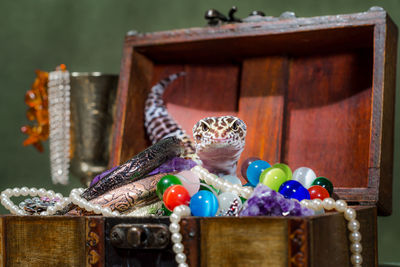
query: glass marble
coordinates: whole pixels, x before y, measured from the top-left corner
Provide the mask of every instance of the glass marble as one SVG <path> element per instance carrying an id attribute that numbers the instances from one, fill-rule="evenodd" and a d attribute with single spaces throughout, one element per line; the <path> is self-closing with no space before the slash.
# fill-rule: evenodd
<path id="1" fill-rule="evenodd" d="M 237 199 L 239 203 L 238 208 L 240 210 L 242 206 L 242 202 L 240 197 L 236 194 L 229 192 L 224 192 L 218 196 L 219 208 L 217 213 L 218 215 L 225 214 L 229 209 L 233 203 L 235 199 Z"/>
<path id="2" fill-rule="evenodd" d="M 200 191 L 193 195 L 190 201 L 190 205 L 191 212 L 193 216 L 210 217 L 215 215 L 217 213 L 218 209 L 219 206 L 217 197 L 212 193 L 209 191 L 204 190 L 200 190 Z"/>
<path id="3" fill-rule="evenodd" d="M 221 178 L 233 184 L 237 184 L 242 185 L 241 181 L 240 180 L 237 176 L 233 175 L 224 175 L 226 176 L 222 176 Z"/>
<path id="4" fill-rule="evenodd" d="M 248 181 L 247 174 L 247 170 L 250 164 L 254 162 L 254 161 L 261 160 L 260 158 L 256 157 L 252 157 L 248 158 L 242 163 L 241 168 L 241 173 L 243 177 L 246 181 Z"/>
<path id="5" fill-rule="evenodd" d="M 190 196 L 189 193 L 186 188 L 181 185 L 172 185 L 166 189 L 163 195 L 163 200 L 165 207 L 171 211 L 177 206 L 182 205 L 189 205 L 190 200 Z"/>
<path id="6" fill-rule="evenodd" d="M 166 205 L 162 204 L 162 208 L 161 209 L 163 213 L 164 216 L 170 216 L 172 213 L 173 212 L 169 210 L 164 206 Z"/>
<path id="7" fill-rule="evenodd" d="M 312 183 L 312 185 L 318 185 L 323 187 L 328 191 L 330 196 L 332 196 L 334 187 L 333 186 L 332 182 L 328 179 L 324 177 L 317 177 Z"/>
<path id="8" fill-rule="evenodd" d="M 310 198 L 313 199 L 319 199 L 324 200 L 325 198 L 329 198 L 330 196 L 329 192 L 323 187 L 318 185 L 315 185 L 308 188 L 308 190 L 310 194 Z"/>
<path id="9" fill-rule="evenodd" d="M 271 189 L 275 191 L 278 191 L 280 187 L 287 179 L 287 177 L 285 173 L 282 169 L 278 168 L 271 167 L 267 169 L 266 169 L 261 173 L 259 182 L 265 185 L 266 185 Z"/>
<path id="10" fill-rule="evenodd" d="M 315 173 L 312 169 L 305 167 L 300 167 L 293 172 L 293 177 L 292 179 L 297 181 L 301 183 L 305 188 L 309 188 L 313 182 L 316 178 L 316 174 Z"/>
<path id="11" fill-rule="evenodd" d="M 200 177 L 194 173 L 188 170 L 185 170 L 175 175 L 180 179 L 180 180 L 182 184 L 188 191 L 190 195 L 191 196 L 192 196 L 199 191 L 200 187 Z"/>
<path id="12" fill-rule="evenodd" d="M 162 201 L 163 197 L 163 194 L 167 188 L 173 185 L 177 185 L 178 184 L 182 185 L 182 183 L 179 179 L 179 178 L 173 175 L 165 175 L 167 176 L 163 176 L 157 184 L 156 192 L 158 196 Z"/>
<path id="13" fill-rule="evenodd" d="M 257 160 L 253 162 L 252 162 L 247 169 L 246 174 L 246 175 L 248 182 L 255 186 L 259 183 L 261 173 L 266 169 L 270 168 L 271 166 L 270 164 L 265 161 L 261 160 Z"/>
<path id="14" fill-rule="evenodd" d="M 304 199 L 310 199 L 310 195 L 308 191 L 302 184 L 297 181 L 293 180 L 290 180 L 285 182 L 280 186 L 279 191 L 285 198 L 296 199 L 300 201 Z"/>
<path id="15" fill-rule="evenodd" d="M 286 176 L 287 180 L 291 180 L 293 175 L 292 172 L 291 168 L 287 165 L 282 163 L 278 163 L 273 165 L 274 168 L 278 168 L 285 172 Z"/>
<path id="16" fill-rule="evenodd" d="M 298 188 L 303 187 L 302 184 L 297 181 L 293 180 L 289 180 L 283 183 L 282 184 L 279 189 L 279 193 L 283 195 L 286 198 L 292 198 L 292 195 L 297 193 Z"/>

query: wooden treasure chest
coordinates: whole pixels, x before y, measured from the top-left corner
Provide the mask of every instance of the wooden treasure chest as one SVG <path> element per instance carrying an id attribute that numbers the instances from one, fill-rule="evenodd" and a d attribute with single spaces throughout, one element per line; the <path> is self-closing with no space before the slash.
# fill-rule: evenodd
<path id="1" fill-rule="evenodd" d="M 128 33 L 125 39 L 117 99 L 116 121 L 113 132 L 110 166 L 121 164 L 150 145 L 143 123 L 145 101 L 152 85 L 171 74 L 183 71 L 187 74 L 170 85 L 164 97 L 169 112 L 188 133 L 199 119 L 210 116 L 231 114 L 243 119 L 247 125 L 246 146 L 239 163 L 253 155 L 270 162 L 284 162 L 294 169 L 305 165 L 333 181 L 335 196 L 356 207 L 361 226 L 363 266 L 377 266 L 377 214 L 387 215 L 391 214 L 392 198 L 393 141 L 397 28 L 385 11 L 379 8 L 371 8 L 368 12 L 346 15 L 299 18 L 287 14 L 279 18 L 252 16 L 244 22 L 226 23 L 205 27 L 144 34 Z M 175 266 L 174 254 L 171 248 L 168 217 L 36 216 L 2 216 L 0 221 L 1 237 L 1 264 L 8 266 Z M 188 266 L 351 266 L 347 225 L 342 213 L 330 212 L 322 215 L 302 217 L 185 217 L 180 223 Z M 131 236 L 134 231 L 146 232 L 141 241 Z"/>

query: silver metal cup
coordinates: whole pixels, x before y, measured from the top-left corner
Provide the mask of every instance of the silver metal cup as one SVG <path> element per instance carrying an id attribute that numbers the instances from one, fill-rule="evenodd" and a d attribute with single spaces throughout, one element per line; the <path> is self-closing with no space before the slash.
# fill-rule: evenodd
<path id="1" fill-rule="evenodd" d="M 115 98 L 117 89 L 118 75 L 103 74 L 98 72 L 88 73 L 84 73 L 72 72 L 70 81 L 71 89 L 71 100 L 70 104 L 71 112 L 71 161 L 70 170 L 72 174 L 80 178 L 81 182 L 86 186 L 90 183 L 91 179 L 98 174 L 106 170 L 108 162 L 111 127 L 113 122 L 113 112 L 115 105 Z"/>

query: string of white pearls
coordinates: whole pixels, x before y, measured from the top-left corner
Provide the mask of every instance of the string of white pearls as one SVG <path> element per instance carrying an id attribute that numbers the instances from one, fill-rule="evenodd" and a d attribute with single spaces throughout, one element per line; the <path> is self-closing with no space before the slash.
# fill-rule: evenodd
<path id="1" fill-rule="evenodd" d="M 360 227 L 360 223 L 356 218 L 356 212 L 354 208 L 348 207 L 346 202 L 343 200 L 336 200 L 336 201 L 332 198 L 326 198 L 323 200 L 318 199 L 310 200 L 302 200 L 300 203 L 304 206 L 319 212 L 323 208 L 326 210 L 335 210 L 344 214 L 344 218 L 348 221 L 347 227 L 350 232 L 349 237 L 350 243 L 350 250 L 352 254 L 350 259 L 352 264 L 358 267 L 362 265 L 363 259 L 361 254 L 362 250 L 362 246 L 360 242 L 363 237 L 359 231 Z"/>
<path id="2" fill-rule="evenodd" d="M 108 207 L 103 207 L 98 204 L 93 204 L 80 196 L 84 190 L 83 188 L 76 188 L 71 191 L 69 198 L 64 198 L 61 193 L 56 193 L 52 190 L 46 190 L 43 188 L 38 189 L 23 187 L 21 188 L 7 189 L 2 192 L 0 196 L 2 205 L 13 214 L 22 216 L 28 214 L 27 212 L 16 205 L 9 199 L 12 197 L 27 196 L 36 197 L 34 196 L 47 197 L 51 199 L 56 198 L 60 200 L 53 206 L 49 206 L 46 211 L 33 214 L 36 215 L 40 215 L 44 216 L 49 215 L 54 215 L 57 211 L 61 210 L 71 202 L 84 210 L 105 216 L 136 216 L 140 217 L 149 215 L 149 210 L 160 207 L 161 203 L 156 203 L 137 209 L 130 213 L 125 215 L 117 211 L 113 211 Z"/>
<path id="3" fill-rule="evenodd" d="M 188 267 L 188 263 L 187 265 L 186 260 L 187 259 L 186 255 L 184 252 L 184 245 L 181 243 L 182 239 L 182 235 L 180 232 L 180 225 L 179 223 L 182 217 L 190 216 L 191 212 L 189 207 L 185 205 L 181 205 L 174 208 L 173 212 L 170 216 L 170 220 L 171 224 L 170 223 L 169 229 L 172 234 L 171 239 L 173 243 L 173 250 L 176 254 L 175 259 L 178 264 L 178 267 Z"/>
<path id="4" fill-rule="evenodd" d="M 93 204 L 81 197 L 81 195 L 84 191 L 84 189 L 82 188 L 76 188 L 71 191 L 70 196 L 70 201 L 77 206 L 85 210 L 90 212 L 94 212 L 96 214 L 101 214 L 104 216 L 120 216 L 121 214 L 117 211 L 113 211 L 108 207 L 104 207 L 104 209 L 101 205 L 97 204 Z"/>
<path id="5" fill-rule="evenodd" d="M 58 210 L 60 210 L 70 203 L 69 198 L 64 198 L 61 193 L 56 193 L 52 190 L 46 190 L 43 188 L 38 189 L 32 188 L 23 187 L 21 188 L 7 189 L 3 191 L 0 196 L 1 200 L 1 204 L 14 215 L 29 215 L 26 211 L 20 208 L 16 205 L 10 200 L 11 197 L 28 196 L 28 195 L 32 197 L 36 196 L 43 197 L 47 197 L 51 199 L 58 198 L 59 200 L 56 205 L 47 209 L 47 210 L 35 215 L 52 215 Z"/>

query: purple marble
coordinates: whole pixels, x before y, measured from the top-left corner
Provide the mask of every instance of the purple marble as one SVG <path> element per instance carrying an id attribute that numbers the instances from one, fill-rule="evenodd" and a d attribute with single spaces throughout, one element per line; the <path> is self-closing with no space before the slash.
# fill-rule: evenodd
<path id="1" fill-rule="evenodd" d="M 298 201 L 284 198 L 281 194 L 271 189 L 267 186 L 260 183 L 255 187 L 254 192 L 250 198 L 246 202 L 241 212 L 240 211 L 240 216 L 307 216 L 314 215 L 314 212 L 310 209 L 303 207 Z"/>
<path id="2" fill-rule="evenodd" d="M 106 176 L 117 168 L 119 166 L 116 166 L 112 168 L 108 170 L 107 170 L 100 174 L 94 177 L 90 184 L 90 187 L 97 183 L 100 180 L 104 177 Z"/>
<path id="3" fill-rule="evenodd" d="M 155 175 L 161 173 L 181 172 L 182 171 L 189 170 L 193 167 L 197 165 L 193 160 L 181 158 L 180 157 L 176 157 L 172 159 L 159 166 L 159 167 L 155 169 L 146 176 L 148 176 Z"/>

